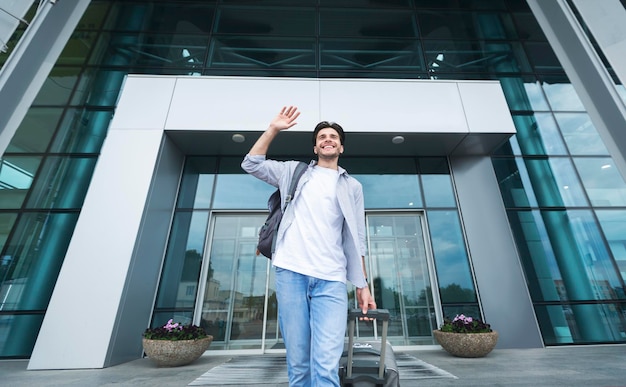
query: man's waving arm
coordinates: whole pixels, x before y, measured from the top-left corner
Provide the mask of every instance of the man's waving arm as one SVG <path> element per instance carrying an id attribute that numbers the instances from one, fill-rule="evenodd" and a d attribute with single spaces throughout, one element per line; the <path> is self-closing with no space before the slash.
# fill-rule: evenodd
<path id="1" fill-rule="evenodd" d="M 297 110 L 297 107 L 292 106 L 286 107 L 286 106 L 281 109 L 279 114 L 271 121 L 269 126 L 266 131 L 262 134 L 249 151 L 249 155 L 266 155 L 271 143 L 279 132 L 290 128 L 297 124 L 295 121 L 300 114 Z"/>

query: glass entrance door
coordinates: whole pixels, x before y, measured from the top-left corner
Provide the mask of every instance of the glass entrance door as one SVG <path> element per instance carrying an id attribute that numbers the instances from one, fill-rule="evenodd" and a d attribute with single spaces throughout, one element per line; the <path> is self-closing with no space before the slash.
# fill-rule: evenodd
<path id="1" fill-rule="evenodd" d="M 259 228 L 265 221 L 266 215 L 232 214 L 219 214 L 212 217 L 209 255 L 204 258 L 201 283 L 203 284 L 197 308 L 201 317 L 200 323 L 214 338 L 211 349 L 264 349 L 264 338 L 277 343 L 277 328 L 275 292 L 269 287 L 270 282 L 268 277 L 270 260 L 261 255 L 256 255 L 256 245 Z"/>
<path id="2" fill-rule="evenodd" d="M 367 215 L 367 236 L 370 267 L 368 271 L 374 286 L 374 294 L 378 307 L 390 310 L 389 341 L 394 345 L 434 345 L 432 330 L 437 328 L 436 311 L 441 309 L 433 298 L 432 289 L 438 287 L 432 282 L 435 277 L 431 258 L 425 243 L 426 238 L 424 216 L 420 213 L 379 213 Z"/>
<path id="3" fill-rule="evenodd" d="M 245 349 L 267 351 L 284 348 L 280 337 L 277 319 L 277 307 L 273 277 L 269 259 L 257 254 L 255 249 L 259 228 L 265 222 L 266 214 L 214 214 L 211 222 L 208 253 L 203 260 L 200 292 L 196 309 L 200 318 L 198 323 L 215 337 L 210 349 Z M 431 289 L 438 289 L 433 283 L 432 262 L 425 243 L 424 218 L 422 213 L 372 213 L 367 215 L 368 270 L 378 307 L 390 310 L 389 341 L 395 345 L 421 345 L 434 343 L 431 332 L 437 327 L 436 312 L 440 307 L 434 302 Z M 365 328 L 356 333 L 360 337 L 372 337 L 374 332 Z"/>

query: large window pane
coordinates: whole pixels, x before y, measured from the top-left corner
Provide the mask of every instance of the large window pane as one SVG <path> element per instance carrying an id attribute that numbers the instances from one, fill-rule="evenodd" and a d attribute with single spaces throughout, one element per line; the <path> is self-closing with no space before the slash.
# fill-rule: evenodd
<path id="1" fill-rule="evenodd" d="M 184 212 L 180 211 L 175 214 L 162 273 L 156 304 L 158 308 L 175 308 L 190 311 L 194 309 L 200 272 L 208 223 L 208 211 Z"/>
<path id="2" fill-rule="evenodd" d="M 220 174 L 216 179 L 215 195 L 213 206 L 214 209 L 267 209 L 267 201 L 269 197 L 276 189 L 276 188 L 248 174 L 231 175 Z"/>
<path id="3" fill-rule="evenodd" d="M 540 206 L 545 207 L 583 206 L 588 205 L 586 200 L 585 195 L 576 173 L 569 158 L 551 158 L 547 159 L 525 159 L 526 167 L 538 202 Z"/>
<path id="4" fill-rule="evenodd" d="M 590 344 L 623 341 L 626 336 L 626 321 L 624 317 L 626 310 L 626 304 L 622 303 L 608 304 L 584 304 L 541 306 L 535 306 L 536 313 L 545 344 L 549 345 L 566 344 Z"/>
<path id="5" fill-rule="evenodd" d="M 542 216 L 550 242 L 555 253 L 556 262 L 562 275 L 562 283 L 555 283 L 556 288 L 563 288 L 566 292 L 560 295 L 563 300 L 574 300 L 579 301 L 616 299 L 618 294 L 616 289 L 622 287 L 621 278 L 616 271 L 613 262 L 597 225 L 590 211 L 584 210 L 573 210 L 569 211 L 542 211 Z"/>
<path id="6" fill-rule="evenodd" d="M 354 175 L 355 178 L 362 184 L 365 204 L 365 208 L 371 209 L 384 208 L 405 208 L 410 209 L 423 207 L 420 192 L 420 184 L 417 175 L 403 175 Z"/>
<path id="7" fill-rule="evenodd" d="M 615 262 L 615 264 L 623 280 L 626 281 L 626 211 L 622 210 L 597 210 L 596 214 L 605 237 L 608 243 Z M 619 298 L 625 298 L 624 293 L 625 289 L 618 289 L 616 291 Z"/>
<path id="8" fill-rule="evenodd" d="M 419 158 L 419 165 L 426 207 L 456 207 L 456 202 L 449 169 L 446 158 Z"/>
<path id="9" fill-rule="evenodd" d="M 58 131 L 50 148 L 50 152 L 55 153 L 99 153 L 107 132 L 113 114 L 113 110 L 94 110 L 87 108 L 83 109 L 68 109 L 65 114 Z"/>
<path id="10" fill-rule="evenodd" d="M 61 156 L 57 157 L 49 156 L 46 160 L 38 174 L 28 200 L 27 208 L 80 208 L 86 194 L 97 159 L 95 157 L 85 158 L 66 156 Z"/>
<path id="11" fill-rule="evenodd" d="M 459 219 L 456 211 L 427 211 L 431 240 L 442 303 L 471 303 L 477 301 L 469 263 Z"/>
<path id="12" fill-rule="evenodd" d="M 568 82 L 568 80 L 563 77 L 561 78 L 545 78 L 542 84 L 545 93 L 551 106 L 554 111 L 586 111 L 572 84 Z"/>
<path id="13" fill-rule="evenodd" d="M 425 69 L 421 53 L 421 48 L 417 40 L 409 39 L 385 39 L 381 38 L 355 39 L 350 40 L 331 38 L 322 38 L 320 42 L 320 69 L 325 70 L 350 69 L 360 71 L 417 71 Z"/>
<path id="14" fill-rule="evenodd" d="M 0 160 L 0 204 L 2 204 L 2 208 L 20 208 L 31 186 L 32 182 L 41 162 L 41 157 L 37 156 L 6 156 Z"/>
<path id="15" fill-rule="evenodd" d="M 236 34 L 272 36 L 314 36 L 316 31 L 316 14 L 314 8 L 298 7 L 299 8 L 287 7 L 259 7 L 250 6 L 246 7 L 222 7 L 216 17 L 215 33 L 220 34 Z"/>
<path id="16" fill-rule="evenodd" d="M 281 38 L 250 36 L 234 37 L 230 36 L 214 37 L 211 43 L 209 62 L 206 67 L 215 68 L 248 69 L 257 69 L 277 70 L 281 69 L 300 70 L 310 70 L 316 68 L 315 42 L 314 38 Z"/>
<path id="17" fill-rule="evenodd" d="M 21 123 L 7 148 L 6 152 L 13 153 L 43 153 L 48 149 L 49 143 L 54 133 L 63 113 L 63 108 L 41 108 L 32 107 L 28 111 Z"/>
<path id="18" fill-rule="evenodd" d="M 46 309 L 60 269 L 65 257 L 66 251 L 78 217 L 78 213 L 54 213 L 39 212 L 21 214 L 13 233 L 7 243 L 6 252 L 2 259 L 3 270 L 2 286 L 14 285 L 9 287 L 3 295 L 4 299 L 3 310 L 42 310 Z"/>
<path id="19" fill-rule="evenodd" d="M 429 71 L 435 72 L 476 72 L 499 73 L 515 73 L 529 70 L 529 66 L 520 45 L 513 43 L 489 43 L 470 41 L 449 41 L 423 41 L 424 53 L 427 59 Z"/>
<path id="20" fill-rule="evenodd" d="M 526 168 L 521 158 L 493 158 L 492 160 L 504 202 L 506 207 L 512 208 L 519 207 L 525 207 L 536 206 L 537 204 L 528 175 Z"/>
<path id="21" fill-rule="evenodd" d="M 360 9 L 349 8 L 345 9 L 320 9 L 320 36 L 367 37 L 397 37 L 413 38 L 418 36 L 417 26 L 413 12 L 409 11 L 374 9 Z"/>
<path id="22" fill-rule="evenodd" d="M 27 358 L 31 355 L 33 349 L 44 317 L 43 313 L 35 314 L 14 314 L 0 315 L 0 326 L 5 328 L 0 329 L 0 357 Z M 5 327 L 13 327 L 11 330 Z"/>
<path id="23" fill-rule="evenodd" d="M 608 155 L 609 153 L 604 144 L 590 118 L 587 113 L 556 113 L 555 117 L 557 121 L 570 152 L 573 155 Z"/>
<path id="24" fill-rule="evenodd" d="M 211 207 L 211 199 L 213 191 L 213 186 L 215 178 L 217 159 L 213 157 L 187 157 L 185 165 L 182 180 L 178 197 L 177 208 L 203 208 L 207 209 Z"/>
<path id="25" fill-rule="evenodd" d="M 81 71 L 81 67 L 54 67 L 45 81 L 42 87 L 34 100 L 33 105 L 62 105 L 67 103 L 79 77 Z"/>
<path id="26" fill-rule="evenodd" d="M 201 324 L 214 338 L 213 349 L 227 349 L 260 348 L 262 344 L 262 337 L 266 298 L 267 275 L 270 261 L 261 255 L 255 255 L 258 230 L 263 222 L 263 216 L 241 216 L 219 215 L 215 219 L 207 276 L 203 298 Z"/>
<path id="27" fill-rule="evenodd" d="M 574 162 L 583 182 L 586 191 L 593 206 L 626 206 L 626 184 L 611 158 L 574 158 Z"/>
<path id="28" fill-rule="evenodd" d="M 536 113 L 533 115 L 514 115 L 513 118 L 517 132 L 515 136 L 523 155 L 566 155 L 567 151 L 553 117 L 551 113 Z"/>

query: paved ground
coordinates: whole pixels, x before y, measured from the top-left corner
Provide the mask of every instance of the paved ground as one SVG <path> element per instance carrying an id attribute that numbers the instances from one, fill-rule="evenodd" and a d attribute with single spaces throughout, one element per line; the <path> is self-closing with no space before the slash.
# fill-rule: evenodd
<path id="1" fill-rule="evenodd" d="M 496 349 L 486 357 L 474 359 L 455 358 L 440 350 L 411 351 L 407 353 L 452 374 L 458 378 L 430 379 L 401 381 L 402 387 L 451 386 L 549 386 L 622 387 L 626 386 L 626 345 L 608 345 L 601 346 L 564 347 L 540 349 L 502 350 Z M 0 386 L 126 386 L 186 386 L 212 368 L 230 360 L 230 356 L 205 355 L 192 364 L 186 366 L 173 368 L 156 368 L 149 359 L 142 359 L 103 369 L 79 370 L 26 371 L 27 361 L 0 361 Z M 246 387 L 261 386 L 269 386 L 260 379 L 257 384 L 247 384 Z"/>

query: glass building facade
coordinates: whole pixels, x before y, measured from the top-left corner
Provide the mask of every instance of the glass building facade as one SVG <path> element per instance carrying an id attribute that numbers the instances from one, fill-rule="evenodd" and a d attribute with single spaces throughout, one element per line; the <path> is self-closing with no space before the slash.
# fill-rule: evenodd
<path id="1" fill-rule="evenodd" d="M 544 345 L 626 343 L 626 182 L 608 149 L 526 0 L 406 0 L 378 1 L 314 0 L 116 1 L 92 0 L 1 158 L 0 174 L 0 358 L 29 358 L 34 346 L 69 245 L 127 74 L 202 76 L 472 80 L 499 80 L 518 133 L 493 153 L 491 159 Z M 243 252 L 253 247 L 271 188 L 243 173 L 239 166 L 242 155 L 188 154 L 185 161 L 153 309 L 152 326 L 161 325 L 171 317 L 202 324 L 216 339 L 210 350 L 280 348 L 272 275 L 267 259 Z M 463 313 L 482 317 L 482 308 L 449 163 L 448 157 L 373 157 L 345 157 L 340 163 L 363 184 L 367 214 L 369 267 L 378 304 L 392 312 L 390 339 L 394 345 L 435 345 L 431 333 L 443 317 Z M 3 64 L 25 30 L 18 29 L 0 60 Z M 624 101 L 624 88 L 607 61 L 603 61 Z"/>

